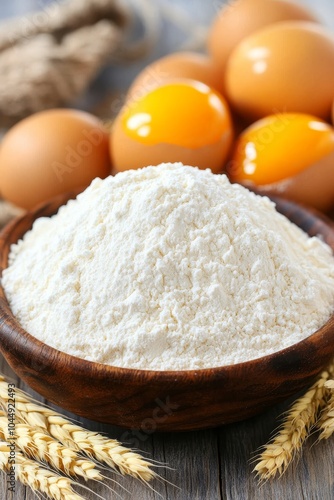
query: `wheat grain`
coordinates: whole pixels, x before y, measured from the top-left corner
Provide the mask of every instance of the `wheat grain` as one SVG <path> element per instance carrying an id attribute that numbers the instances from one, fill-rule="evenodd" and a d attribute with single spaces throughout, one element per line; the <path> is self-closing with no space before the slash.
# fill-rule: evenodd
<path id="1" fill-rule="evenodd" d="M 103 462 L 110 467 L 118 469 L 124 475 L 126 474 L 147 482 L 157 475 L 151 468 L 152 464 L 146 460 L 139 454 L 123 446 L 116 440 L 108 438 L 98 433 L 83 428 L 75 424 L 58 413 L 46 407 L 31 401 L 28 395 L 19 389 L 15 389 L 16 418 L 17 417 L 30 426 L 43 429 L 65 446 L 72 449 L 77 452 L 83 452 L 90 458 Z M 0 398 L 3 408 L 8 400 L 8 393 L 7 384 L 4 377 L 0 375 Z"/>
<path id="2" fill-rule="evenodd" d="M 45 408 L 30 405 L 31 413 L 30 411 L 22 413 L 24 419 L 30 426 L 36 426 L 43 420 L 43 427 L 55 438 L 66 446 L 75 450 L 83 452 L 89 457 L 104 463 L 113 468 L 117 468 L 123 475 L 127 474 L 142 480 L 147 481 L 151 480 L 155 474 L 150 468 L 150 463 L 142 458 L 140 455 L 123 446 L 116 440 L 108 438 L 98 433 L 83 428 L 66 419 L 62 416 Z M 38 416 L 36 420 L 36 413 Z"/>
<path id="3" fill-rule="evenodd" d="M 320 411 L 326 403 L 326 392 L 325 383 L 334 370 L 331 364 L 327 370 L 323 371 L 317 381 L 313 384 L 309 390 L 295 402 L 287 413 L 281 428 L 271 442 L 268 443 L 257 459 L 257 463 L 254 470 L 262 481 L 283 474 L 295 456 L 300 450 L 308 436 L 310 431 L 316 423 Z"/>
<path id="4" fill-rule="evenodd" d="M 27 456 L 45 463 L 72 477 L 79 476 L 83 477 L 86 481 L 90 479 L 102 481 L 103 477 L 97 469 L 95 463 L 87 459 L 82 458 L 74 450 L 66 448 L 43 431 L 34 428 L 26 424 L 16 423 L 15 428 L 15 442 L 17 447 Z M 9 440 L 8 431 L 8 420 L 0 411 L 0 438 L 4 441 Z"/>
<path id="5" fill-rule="evenodd" d="M 317 427 L 320 432 L 319 436 L 319 440 L 327 439 L 333 435 L 334 431 L 334 392 L 330 396 L 326 406 L 320 416 L 320 418 L 317 423 Z"/>
<path id="6" fill-rule="evenodd" d="M 323 409 L 317 422 L 316 423 L 316 427 L 320 432 L 318 439 L 319 441 L 323 439 L 328 439 L 334 432 L 334 382 L 333 378 L 334 374 L 334 363 L 329 366 L 330 379 L 326 381 L 324 385 L 328 392 L 328 398 L 326 404 Z"/>
<path id="7" fill-rule="evenodd" d="M 150 463 L 142 458 L 140 455 L 123 446 L 116 440 L 108 438 L 98 433 L 84 429 L 78 426 L 58 415 L 50 415 L 47 419 L 48 430 L 55 438 L 73 448 L 82 451 L 89 457 L 104 463 L 113 468 L 117 468 L 124 476 L 126 474 L 145 481 L 149 481 L 156 475 L 150 468 Z"/>
<path id="8" fill-rule="evenodd" d="M 334 380 L 330 379 L 325 382 L 325 387 L 328 391 L 329 394 L 327 403 L 320 415 L 318 422 L 316 424 L 317 429 L 320 431 L 319 437 L 319 441 L 323 439 L 327 439 L 333 435 L 334 431 Z M 333 376 L 334 369 L 331 374 Z"/>
<path id="9" fill-rule="evenodd" d="M 49 496 L 49 498 L 57 500 L 84 500 L 84 498 L 75 492 L 72 487 L 77 484 L 70 479 L 62 476 L 51 471 L 34 461 L 27 458 L 17 450 L 15 453 L 15 474 L 18 480 L 24 485 L 29 487 L 36 492 L 41 492 Z M 10 453 L 8 445 L 4 442 L 0 442 L 0 469 L 6 472 L 10 469 L 9 460 Z"/>

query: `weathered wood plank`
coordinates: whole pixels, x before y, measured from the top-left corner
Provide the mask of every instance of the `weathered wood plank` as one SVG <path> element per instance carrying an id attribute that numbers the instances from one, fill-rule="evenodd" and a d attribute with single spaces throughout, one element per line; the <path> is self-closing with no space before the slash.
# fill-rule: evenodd
<path id="1" fill-rule="evenodd" d="M 295 461 L 283 476 L 260 485 L 252 472 L 252 460 L 256 455 L 259 448 L 266 443 L 277 426 L 281 415 L 289 406 L 290 401 L 278 406 L 260 416 L 241 423 L 224 427 L 219 430 L 222 470 L 221 474 L 222 482 L 222 498 L 227 500 L 246 499 L 266 500 L 271 499 L 316 500 L 324 499 L 329 500 L 334 498 L 332 463 L 333 465 L 334 441 L 315 443 L 315 438 L 311 437 L 304 446 L 300 459 Z"/>
<path id="2" fill-rule="evenodd" d="M 219 475 L 218 460 L 218 447 L 217 432 L 213 430 L 202 431 L 187 433 L 176 433 L 160 434 L 157 438 L 158 444 L 164 448 L 165 458 L 166 462 L 174 469 L 168 476 L 168 480 L 178 487 L 167 486 L 167 500 L 216 500 L 220 499 Z"/>
<path id="3" fill-rule="evenodd" d="M 252 472 L 251 461 L 259 447 L 265 443 L 278 424 L 278 417 L 287 409 L 289 401 L 257 417 L 217 429 L 190 433 L 147 434 L 128 431 L 123 429 L 78 418 L 81 424 L 95 431 L 103 432 L 112 437 L 136 446 L 143 453 L 154 460 L 168 464 L 171 469 L 161 469 L 161 474 L 168 482 L 155 481 L 151 484 L 155 492 L 131 478 L 125 478 L 113 473 L 106 473 L 110 480 L 105 485 L 91 484 L 92 492 L 81 490 L 82 495 L 89 500 L 96 498 L 96 493 L 107 499 L 119 496 L 124 500 L 136 499 L 141 500 L 157 500 L 163 498 L 167 500 L 262 500 L 275 499 L 312 500 L 332 500 L 334 496 L 334 477 L 332 464 L 334 463 L 334 440 L 317 444 L 313 437 L 305 446 L 300 460 L 295 462 L 283 477 L 260 486 Z M 35 494 L 17 483 L 15 495 L 8 493 L 5 476 L 1 476 L 0 487 L 0 498 L 11 500 L 37 500 Z M 0 369 L 2 373 L 13 378 L 17 385 L 27 389 L 16 377 L 4 361 L 0 358 Z M 120 485 L 112 484 L 113 480 L 119 481 Z M 114 489 L 113 495 L 108 486 Z M 42 399 L 34 393 L 36 399 Z"/>

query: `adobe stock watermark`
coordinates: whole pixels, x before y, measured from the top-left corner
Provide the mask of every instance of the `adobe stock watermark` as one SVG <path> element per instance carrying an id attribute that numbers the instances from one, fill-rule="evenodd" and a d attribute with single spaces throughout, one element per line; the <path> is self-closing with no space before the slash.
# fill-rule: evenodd
<path id="1" fill-rule="evenodd" d="M 38 2 L 39 11 L 28 14 L 19 19 L 14 21 L 17 25 L 10 30 L 10 34 L 8 38 L 8 45 L 12 45 L 20 40 L 29 39 L 36 35 L 36 34 L 45 32 L 49 25 L 51 19 L 59 15 L 59 11 L 66 2 L 66 0 L 57 0 L 47 4 L 42 1 Z"/>
<path id="2" fill-rule="evenodd" d="M 82 139 L 75 146 L 71 145 L 66 145 L 63 157 L 64 161 L 53 160 L 51 167 L 59 183 L 63 182 L 65 174 L 70 174 L 76 169 L 80 167 L 84 159 L 93 154 L 96 147 L 100 146 L 104 138 L 104 134 L 103 127 L 110 129 L 110 122 L 105 121 L 101 127 L 96 127 L 90 130 L 83 129 L 82 134 Z M 131 109 L 131 105 L 151 90 L 156 87 L 168 78 L 170 74 L 160 68 L 158 63 L 152 68 L 147 68 L 145 77 L 132 94 L 131 98 L 126 101 L 127 94 L 124 92 L 121 96 L 113 100 L 111 104 L 111 115 L 113 116 L 118 114 L 122 108 L 126 108 Z"/>
<path id="3" fill-rule="evenodd" d="M 65 174 L 71 174 L 76 169 L 80 167 L 84 159 L 95 153 L 94 152 L 95 148 L 102 144 L 103 139 L 104 141 L 105 134 L 102 128 L 96 127 L 90 130 L 84 129 L 82 131 L 82 138 L 75 146 L 67 145 L 65 148 L 63 161 L 53 161 L 51 165 L 53 171 L 58 181 L 63 182 Z"/>
<path id="4" fill-rule="evenodd" d="M 168 420 L 179 407 L 180 405 L 171 401 L 168 395 L 164 401 L 160 400 L 159 398 L 155 399 L 156 407 L 153 411 L 151 417 L 146 418 L 142 421 L 139 429 L 132 429 L 124 432 L 120 439 L 122 442 L 126 442 L 128 446 L 134 448 L 138 448 L 141 442 L 146 441 L 149 437 L 152 434 L 158 429 L 158 425 Z"/>
<path id="5" fill-rule="evenodd" d="M 239 0 L 230 0 L 226 2 L 227 1 L 219 0 L 213 0 L 212 4 L 216 17 L 223 16 L 225 16 L 227 12 L 232 10 L 236 8 L 239 3 Z"/>
<path id="6" fill-rule="evenodd" d="M 16 409 L 15 392 L 16 388 L 15 384 L 9 383 L 8 382 L 7 418 L 8 421 L 7 426 L 7 436 L 8 434 L 7 442 L 9 451 L 7 465 L 6 469 L 7 481 L 7 490 L 15 493 L 16 477 L 15 465 L 16 463 Z"/>
<path id="7" fill-rule="evenodd" d="M 126 108 L 130 109 L 132 104 L 143 97 L 149 92 L 161 85 L 165 82 L 167 83 L 168 78 L 173 76 L 172 74 L 162 69 L 159 63 L 153 63 L 152 66 L 145 67 L 145 75 L 141 79 L 140 84 L 136 84 L 135 88 L 133 91 L 125 92 L 118 97 L 112 101 L 111 107 L 111 111 L 113 116 L 117 115 L 122 108 Z"/>
<path id="8" fill-rule="evenodd" d="M 271 146 L 277 135 L 283 133 L 289 124 L 294 120 L 293 115 L 291 115 L 284 110 L 280 111 L 281 110 L 274 109 L 272 113 L 275 118 L 272 122 L 267 124 L 263 129 L 259 129 L 255 137 L 251 146 L 252 149 L 249 151 L 248 156 L 253 155 L 252 150 L 254 150 L 256 155 L 258 152 L 262 152 Z M 244 167 L 239 162 L 232 159 L 227 164 L 225 168 L 226 174 L 233 177 L 237 176 Z M 237 156 L 244 154 L 244 149 L 245 145 L 241 140 L 235 152 Z M 250 160 L 253 159 L 249 157 Z"/>

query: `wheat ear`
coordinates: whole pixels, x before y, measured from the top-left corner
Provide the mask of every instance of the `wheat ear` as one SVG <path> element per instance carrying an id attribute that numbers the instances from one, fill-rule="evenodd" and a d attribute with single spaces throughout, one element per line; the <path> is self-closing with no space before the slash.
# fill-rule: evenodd
<path id="1" fill-rule="evenodd" d="M 318 422 L 317 423 L 317 428 L 320 432 L 319 436 L 319 440 L 328 439 L 334 432 L 334 392 L 330 396 L 326 406 L 321 414 Z"/>
<path id="2" fill-rule="evenodd" d="M 95 463 L 78 455 L 78 453 L 73 450 L 66 448 L 43 431 L 36 429 L 26 424 L 15 423 L 15 444 L 24 454 L 30 458 L 38 460 L 47 464 L 72 477 L 80 476 L 86 480 L 104 480 L 97 468 Z M 6 441 L 11 438 L 8 435 L 8 420 L 2 411 L 0 414 L 0 439 Z"/>
<path id="3" fill-rule="evenodd" d="M 316 424 L 317 429 L 320 431 L 319 437 L 319 441 L 323 439 L 327 439 L 331 437 L 334 432 L 334 380 L 330 378 L 325 384 L 325 386 L 328 391 L 329 395 L 327 403 L 320 415 L 318 422 Z"/>
<path id="4" fill-rule="evenodd" d="M 84 498 L 76 493 L 71 486 L 77 484 L 68 478 L 59 475 L 41 466 L 36 462 L 24 457 L 22 453 L 15 451 L 15 475 L 23 485 L 28 486 L 35 491 L 39 491 L 56 500 L 84 500 Z M 10 453 L 8 445 L 4 442 L 0 442 L 0 469 L 8 473 L 10 466 L 9 461 Z"/>
<path id="5" fill-rule="evenodd" d="M 282 426 L 274 438 L 265 447 L 257 459 L 257 463 L 254 470 L 261 480 L 266 480 L 278 475 L 282 475 L 301 448 L 308 436 L 310 431 L 316 422 L 321 409 L 326 403 L 326 391 L 325 384 L 333 370 L 332 364 L 328 369 L 322 372 L 318 380 L 313 384 L 309 390 L 295 402 L 287 413 Z"/>
<path id="6" fill-rule="evenodd" d="M 139 454 L 123 446 L 116 440 L 108 438 L 96 432 L 90 431 L 75 424 L 58 413 L 48 408 L 32 402 L 28 395 L 19 389 L 15 389 L 16 418 L 21 420 L 30 426 L 42 429 L 60 442 L 65 446 L 79 452 L 84 452 L 89 458 L 97 460 L 106 464 L 110 467 L 118 469 L 124 475 L 126 474 L 147 482 L 157 475 L 151 468 L 152 464 L 146 460 Z M 8 401 L 8 389 L 4 377 L 0 376 L 0 399 L 4 402 Z"/>

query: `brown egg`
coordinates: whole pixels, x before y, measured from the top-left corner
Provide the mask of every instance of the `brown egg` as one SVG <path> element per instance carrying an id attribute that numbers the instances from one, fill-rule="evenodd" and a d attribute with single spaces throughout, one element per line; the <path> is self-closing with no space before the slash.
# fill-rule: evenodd
<path id="1" fill-rule="evenodd" d="M 223 90 L 223 78 L 220 71 L 208 56 L 192 52 L 181 52 L 168 55 L 155 61 L 144 69 L 136 78 L 132 84 L 128 92 L 127 99 L 137 99 L 143 96 L 151 90 L 170 80 L 177 78 L 188 78 L 202 82 L 220 92 Z"/>
<path id="2" fill-rule="evenodd" d="M 282 113 L 269 116 L 254 123 L 241 133 L 235 142 L 230 162 L 226 166 L 226 172 L 232 182 L 253 186 L 264 194 L 275 194 L 318 209 L 325 212 L 334 207 L 334 128 L 322 120 L 310 115 L 293 113 Z"/>
<path id="3" fill-rule="evenodd" d="M 226 70 L 226 94 L 234 109 L 243 116 L 253 120 L 278 112 L 296 112 L 307 113 L 328 120 L 330 116 L 333 99 L 334 79 L 334 37 L 323 28 L 313 23 L 308 23 L 300 21 L 288 21 L 274 24 L 255 33 L 242 41 L 235 49 L 230 56 Z"/>
<path id="4" fill-rule="evenodd" d="M 114 123 L 110 142 L 114 167 L 116 171 L 135 169 L 164 162 L 180 162 L 201 168 L 210 168 L 214 173 L 222 170 L 231 146 L 233 137 L 233 128 L 228 107 L 223 97 L 205 84 L 192 80 L 183 79 L 170 82 L 152 90 L 141 98 L 126 104 L 117 117 Z"/>
<path id="5" fill-rule="evenodd" d="M 257 186 L 257 190 L 263 194 L 272 195 L 278 195 L 299 203 L 309 206 L 324 212 L 328 212 L 334 209 L 334 151 L 308 168 L 288 179 L 268 185 Z"/>
<path id="6" fill-rule="evenodd" d="M 208 42 L 208 51 L 223 74 L 227 60 L 232 51 L 242 39 L 248 36 L 263 27 L 276 22 L 288 20 L 301 20 L 317 22 L 317 20 L 309 10 L 301 5 L 295 3 L 282 0 L 238 0 L 230 2 L 221 9 L 214 21 L 209 33 Z"/>
<path id="7" fill-rule="evenodd" d="M 332 122 L 334 126 L 334 102 L 333 100 L 332 111 Z"/>
<path id="8" fill-rule="evenodd" d="M 66 109 L 55 109 L 38 113 L 23 120 L 17 124 L 5 135 L 0 150 L 0 191 L 3 198 L 23 208 L 30 209 L 40 202 L 50 199 L 54 196 L 74 189 L 87 187 L 95 177 L 107 177 L 110 172 L 109 139 L 108 131 L 104 128 L 102 122 L 92 115 L 82 111 Z"/>
<path id="9" fill-rule="evenodd" d="M 116 160 L 115 171 L 118 172 L 130 169 L 136 169 L 151 165 L 157 165 L 161 163 L 172 162 L 181 162 L 186 165 L 196 166 L 203 169 L 210 168 L 214 173 L 218 173 L 222 172 L 224 163 L 223 160 L 226 156 L 226 149 L 223 143 L 202 147 L 197 150 L 182 147 L 177 145 L 169 144 L 150 145 L 145 147 L 129 138 L 120 127 L 115 127 L 113 134 L 113 148 Z"/>

